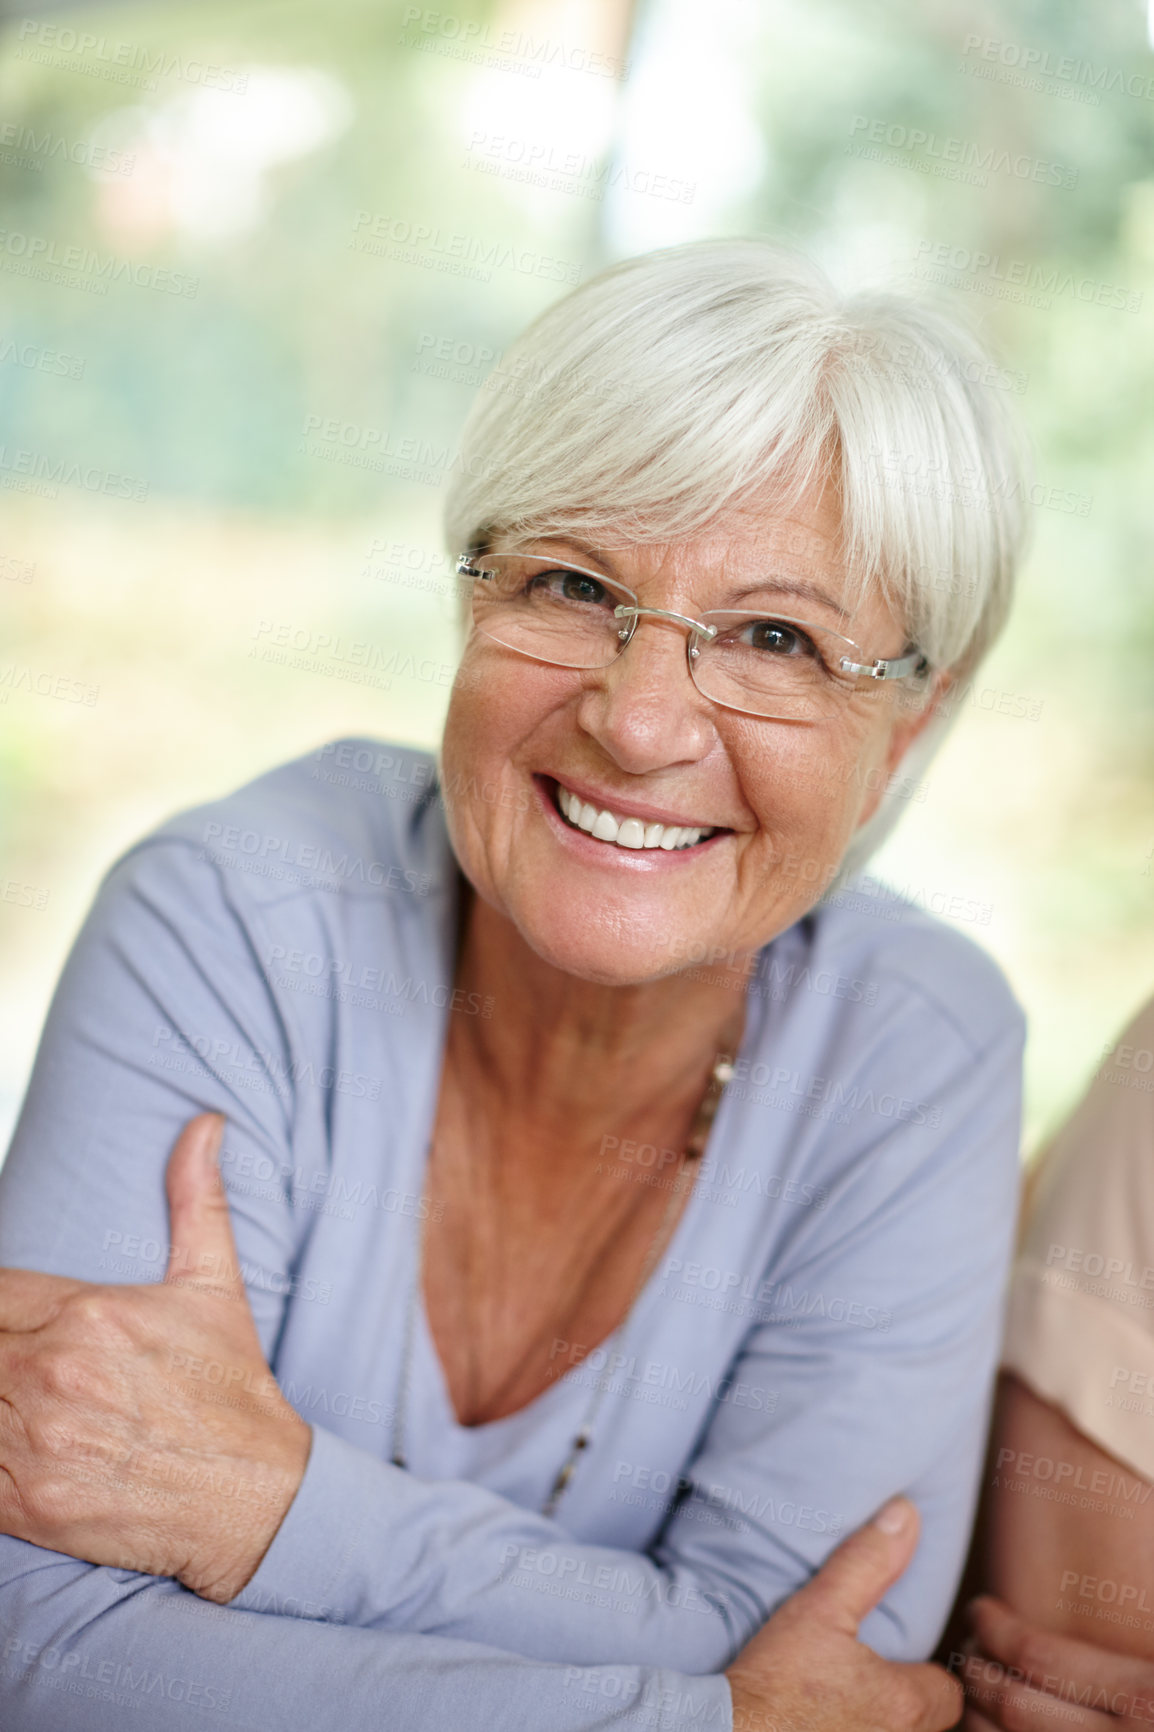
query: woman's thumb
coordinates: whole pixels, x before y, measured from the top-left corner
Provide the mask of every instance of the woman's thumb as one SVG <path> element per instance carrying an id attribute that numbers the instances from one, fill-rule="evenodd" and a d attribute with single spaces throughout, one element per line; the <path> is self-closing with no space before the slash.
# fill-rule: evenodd
<path id="1" fill-rule="evenodd" d="M 225 1119 L 219 1114 L 202 1113 L 189 1122 L 177 1139 L 165 1175 L 170 1218 L 170 1254 L 166 1281 L 232 1298 L 245 1295 L 231 1225 L 227 1197 L 219 1174 L 218 1153 Z"/>
<path id="2" fill-rule="evenodd" d="M 806 1610 L 854 1637 L 861 1621 L 878 1603 L 911 1562 L 916 1549 L 920 1524 L 916 1508 L 906 1497 L 894 1497 L 871 1520 L 844 1540 L 795 1599 L 807 1601 Z"/>

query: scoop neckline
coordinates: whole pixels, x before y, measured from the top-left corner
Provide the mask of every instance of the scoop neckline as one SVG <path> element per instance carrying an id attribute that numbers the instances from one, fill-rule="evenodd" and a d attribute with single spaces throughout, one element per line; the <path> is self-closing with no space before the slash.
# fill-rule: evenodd
<path id="1" fill-rule="evenodd" d="M 433 1377 L 438 1402 L 454 1435 L 480 1439 L 557 1403 L 561 1389 L 570 1394 L 586 1361 L 579 1361 L 525 1405 L 499 1418 L 472 1426 L 461 1425 L 455 1409 L 426 1308 L 424 1290 L 423 1234 L 418 1216 L 413 1241 L 416 1331 Z M 696 1226 L 704 1198 L 703 1170 L 730 1117 L 733 1098 L 728 1086 L 723 1094 L 695 1175 L 694 1186 L 673 1234 L 622 1324 L 590 1348 L 590 1356 L 609 1344 L 627 1322 L 637 1327 L 653 1306 L 666 1261 L 684 1248 L 683 1240 Z M 432 1131 L 449 1030 L 449 1009 L 443 1006 L 427 1088 L 414 1189 L 424 1199 Z M 454 874 L 449 908 L 441 936 L 441 959 L 450 979 L 456 956 L 464 876 L 454 857 Z M 761 996 L 747 989 L 745 1023 L 735 1062 L 739 1064 L 758 1037 L 762 1011 Z"/>

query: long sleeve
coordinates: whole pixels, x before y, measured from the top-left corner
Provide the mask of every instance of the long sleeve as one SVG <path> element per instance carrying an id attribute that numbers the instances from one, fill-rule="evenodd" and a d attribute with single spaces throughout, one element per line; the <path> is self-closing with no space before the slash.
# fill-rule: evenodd
<path id="1" fill-rule="evenodd" d="M 185 823 L 183 836 L 146 843 L 110 876 L 61 982 L 0 1190 L 0 1260 L 96 1280 L 158 1279 L 164 1267 L 163 1161 L 182 1122 L 206 1106 L 228 1115 L 224 1160 L 238 1248 L 266 1353 L 289 1398 L 314 1425 L 314 1450 L 300 1491 L 251 1585 L 225 1612 L 241 1629 L 287 1628 L 321 1655 L 334 1628 L 382 1639 L 416 1668 L 425 1643 L 468 1643 L 524 1657 L 524 1703 L 533 1705 L 539 1666 L 627 1668 L 632 1692 L 647 1667 L 728 1714 L 728 1685 L 715 1674 L 846 1533 L 898 1490 L 918 1499 L 924 1536 L 913 1565 L 862 1630 L 879 1652 L 900 1660 L 926 1657 L 952 1599 L 976 1484 L 1014 1210 L 1021 1024 L 990 964 L 939 928 L 889 935 L 874 922 L 787 935 L 770 950 L 773 1009 L 748 1080 L 732 1084 L 723 1161 L 698 1181 L 722 1199 L 703 1203 L 666 1263 L 639 1328 L 649 1369 L 689 1394 L 664 1410 L 627 1397 L 602 1409 L 598 1437 L 556 1522 L 533 1513 L 541 1495 L 394 1468 L 372 1424 L 395 1392 L 407 1249 L 392 1209 L 415 1203 L 422 1115 L 412 1102 L 436 1080 L 435 1027 L 409 1012 L 449 997 L 444 966 L 412 888 L 425 880 L 396 839 L 339 835 L 319 847 L 297 773 L 285 799 Z M 241 868 L 252 865 L 322 856 L 341 861 L 344 885 L 365 860 L 373 891 L 322 895 Z M 90 1582 L 106 1593 L 110 1574 L 55 1560 L 83 1628 Z M 3 1541 L 0 1601 L 49 1556 Z M 560 1459 L 571 1429 L 523 1453 L 521 1485 Z M 144 1609 L 162 1585 L 131 1575 L 120 1598 Z M 239 838 L 222 866 L 188 840 Z M 342 1724 L 368 1728 L 358 1700 Z M 759 1089 L 761 1071 L 784 1080 L 776 1093 Z"/>
<path id="2" fill-rule="evenodd" d="M 227 874 L 177 840 L 140 847 L 110 874 L 74 949 L 56 993 L 9 1158 L 0 1174 L 0 1262 L 99 1281 L 147 1281 L 163 1275 L 167 1236 L 162 1170 L 173 1139 L 190 1114 L 212 1107 L 227 1114 L 226 1173 L 268 1169 L 281 1177 L 269 1185 L 239 1187 L 230 1199 L 239 1254 L 263 1344 L 273 1363 L 294 1306 L 322 1314 L 333 1297 L 298 1268 L 317 1216 L 297 1206 L 292 1184 L 301 1145 L 333 1113 L 333 1089 L 319 1085 L 291 1008 L 277 1002 L 256 953 L 269 942 L 258 914 Z M 307 1623 L 266 1598 L 261 1610 L 209 1607 L 173 1582 L 82 1563 L 5 1536 L 0 1539 L 0 1724 L 14 1732 L 121 1732 L 129 1705 L 150 1711 L 140 1724 L 204 1725 L 206 1712 L 246 1732 L 440 1732 L 452 1725 L 493 1725 L 530 1732 L 651 1727 L 656 1706 L 671 1728 L 729 1732 L 732 1708 L 725 1678 L 693 1679 L 637 1663 L 603 1670 L 534 1661 L 491 1645 L 345 1626 L 335 1604 L 323 1617 L 310 1593 Z M 331 1537 L 318 1534 L 316 1572 L 325 1573 Z"/>
<path id="3" fill-rule="evenodd" d="M 972 1520 L 1014 1219 L 1019 1125 L 1020 1024 L 1002 1026 L 984 1050 L 973 1053 L 939 1013 L 916 1001 L 908 1008 L 921 1033 L 902 1045 L 904 1076 L 877 1050 L 839 1090 L 866 1129 L 843 1157 L 823 1210 L 810 1211 L 786 1258 L 727 1272 L 725 1285 L 754 1316 L 667 1521 L 647 1555 L 578 1542 L 562 1527 L 474 1484 L 421 1481 L 320 1430 L 302 1488 L 259 1570 L 236 1604 L 336 1605 L 345 1620 L 363 1627 L 406 1628 L 482 1641 L 515 1627 L 520 1652 L 584 1664 L 635 1658 L 700 1674 L 721 1668 L 832 1547 L 896 1491 L 907 1492 L 919 1505 L 924 1535 L 916 1562 L 863 1626 L 863 1637 L 885 1656 L 910 1660 L 931 1652 L 952 1601 Z M 667 1268 L 662 1299 L 677 1311 L 715 1299 L 709 1268 Z M 615 1492 L 658 1508 L 669 1501 L 667 1486 L 636 1461 L 615 1464 Z M 924 1085 L 916 1101 L 905 1092 L 911 1071 Z"/>
<path id="4" fill-rule="evenodd" d="M 85 1565 L 0 1537 L 0 1721 L 8 1732 L 121 1732 L 126 1725 L 170 1728 L 221 1725 L 239 1732 L 441 1732 L 454 1727 L 496 1727 L 511 1732 L 651 1732 L 655 1724 L 679 1732 L 731 1732 L 733 1707 L 724 1677 L 695 1679 L 646 1667 L 585 1668 L 538 1663 L 478 1645 L 209 1606 L 170 1582 Z"/>

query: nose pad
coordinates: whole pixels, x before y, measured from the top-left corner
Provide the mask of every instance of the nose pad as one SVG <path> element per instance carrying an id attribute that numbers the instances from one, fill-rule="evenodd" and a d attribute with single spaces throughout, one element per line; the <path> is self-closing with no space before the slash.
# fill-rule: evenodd
<path id="1" fill-rule="evenodd" d="M 633 617 L 633 633 L 605 672 L 618 681 L 622 678 L 638 677 L 639 664 L 644 664 L 647 671 L 651 668 L 655 654 L 657 668 L 665 679 L 672 665 L 668 658 L 673 657 L 679 664 L 690 685 L 694 695 L 700 698 L 692 673 L 688 646 L 699 640 L 691 632 L 687 637 L 681 628 L 697 624 L 686 616 L 659 609 L 638 609 Z M 651 618 L 656 626 L 665 626 L 665 631 L 658 633 L 640 631 L 639 626 Z M 664 648 L 660 644 L 661 636 L 668 640 Z M 678 628 L 670 632 L 669 626 Z"/>

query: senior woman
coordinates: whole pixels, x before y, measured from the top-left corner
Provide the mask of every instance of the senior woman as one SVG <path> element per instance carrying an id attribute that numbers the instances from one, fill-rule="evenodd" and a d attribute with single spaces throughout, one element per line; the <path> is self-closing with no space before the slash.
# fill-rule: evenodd
<path id="1" fill-rule="evenodd" d="M 0 1602 L 6 1726 L 111 1728 L 153 1691 L 166 1726 L 216 1712 L 244 1728 L 669 1727 L 945 1728 L 958 1713 L 956 1687 L 924 1665 L 949 1609 L 972 1517 L 1015 1208 L 1021 1017 L 995 967 L 970 941 L 913 907 L 846 888 L 898 808 L 883 791 L 933 748 L 946 688 L 969 678 L 1003 620 L 1023 521 L 1014 443 L 968 338 L 934 313 L 886 296 L 840 299 L 815 268 L 760 241 L 699 243 L 619 264 L 547 311 L 504 359 L 516 390 L 481 397 L 446 514 L 473 608 L 439 754 L 341 741 L 169 822 L 128 852 L 108 876 L 61 980 L 0 1189 L 0 1258 L 18 1271 L 2 1278 Z M 227 1211 L 211 1189 L 215 1128 L 222 1114 Z M 885 1507 L 807 1586 L 838 1538 Z"/>

